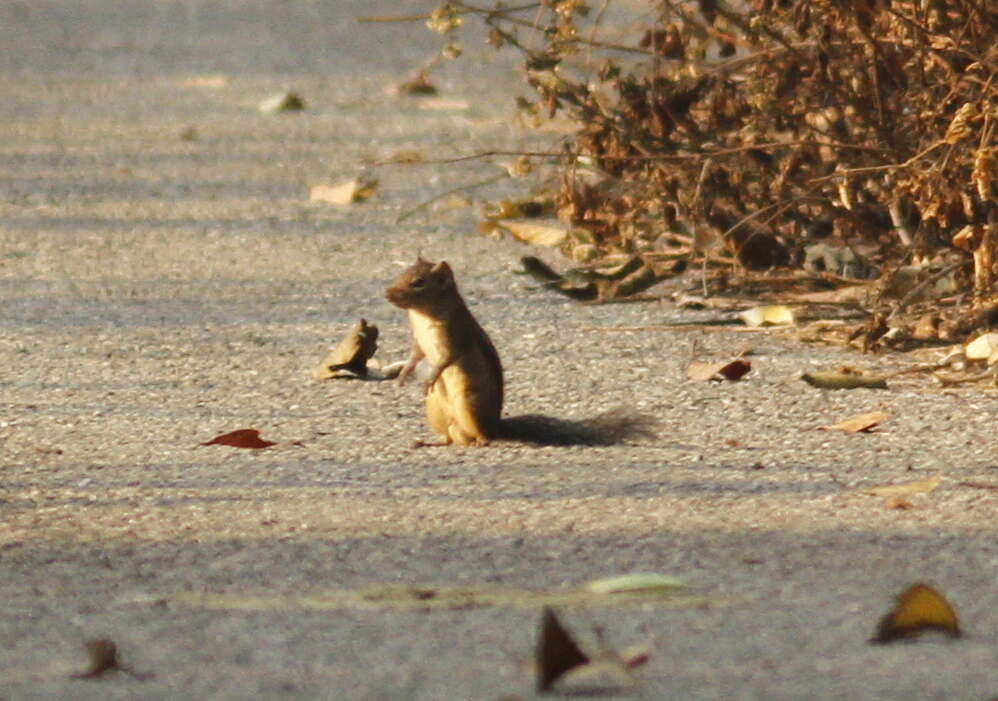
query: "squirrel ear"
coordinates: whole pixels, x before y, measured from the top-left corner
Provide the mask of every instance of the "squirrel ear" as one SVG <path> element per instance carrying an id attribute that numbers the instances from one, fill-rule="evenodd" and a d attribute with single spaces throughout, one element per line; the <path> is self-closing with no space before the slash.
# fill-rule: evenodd
<path id="1" fill-rule="evenodd" d="M 442 274 L 446 277 L 453 278 L 453 274 L 450 267 L 446 261 L 441 261 L 434 265 L 431 270 L 431 273 L 436 274 Z"/>

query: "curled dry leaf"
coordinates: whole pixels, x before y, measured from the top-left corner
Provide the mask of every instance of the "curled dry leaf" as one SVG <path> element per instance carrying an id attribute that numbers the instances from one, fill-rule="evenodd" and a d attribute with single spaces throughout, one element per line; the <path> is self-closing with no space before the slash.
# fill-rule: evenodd
<path id="1" fill-rule="evenodd" d="M 855 389 L 859 388 L 876 389 L 887 389 L 886 380 L 882 377 L 861 375 L 852 373 L 834 372 L 816 372 L 812 373 L 803 373 L 800 378 L 812 386 L 822 389 Z"/>
<path id="2" fill-rule="evenodd" d="M 739 317 L 743 320 L 745 324 L 751 327 L 757 327 L 775 325 L 792 325 L 795 321 L 793 310 L 785 305 L 773 305 L 750 308 L 740 313 Z"/>
<path id="3" fill-rule="evenodd" d="M 633 573 L 629 574 L 602 578 L 587 583 L 584 587 L 585 591 L 597 594 L 644 593 L 666 593 L 679 589 L 683 589 L 689 587 L 686 583 L 675 577 L 654 573 Z"/>
<path id="4" fill-rule="evenodd" d="M 509 220 L 497 220 L 496 224 L 510 233 L 519 240 L 528 244 L 542 246 L 556 246 L 560 244 L 566 239 L 568 232 L 564 227 L 539 224 Z"/>
<path id="5" fill-rule="evenodd" d="M 953 638 L 958 638 L 962 635 L 954 609 L 941 593 L 924 583 L 916 583 L 905 590 L 898 596 L 894 607 L 879 621 L 876 633 L 870 642 L 879 643 L 888 643 L 915 637 L 927 631 L 939 631 Z"/>
<path id="6" fill-rule="evenodd" d="M 394 93 L 401 95 L 418 96 L 422 97 L 429 96 L 434 96 L 438 94 L 438 89 L 430 80 L 427 72 L 421 71 L 411 79 L 403 82 L 395 86 Z"/>
<path id="7" fill-rule="evenodd" d="M 346 371 L 352 376 L 366 377 L 368 373 L 367 361 L 376 353 L 379 331 L 376 326 L 367 324 L 366 319 L 361 319 L 347 335 L 313 371 L 313 377 L 318 380 L 324 380 L 344 375 L 339 371 Z"/>
<path id="8" fill-rule="evenodd" d="M 521 258 L 523 269 L 522 273 L 531 277 L 547 289 L 553 290 L 578 301 L 590 301 L 596 299 L 598 295 L 597 284 L 592 281 L 575 283 L 558 273 L 540 259 L 532 256 L 526 256 Z"/>
<path id="9" fill-rule="evenodd" d="M 751 362 L 740 358 L 725 362 L 709 363 L 698 361 L 691 361 L 687 368 L 687 377 L 693 381 L 725 380 L 737 381 L 751 370 Z"/>
<path id="10" fill-rule="evenodd" d="M 200 444 L 203 446 L 218 445 L 249 449 L 263 449 L 275 445 L 277 443 L 261 439 L 258 430 L 250 428 L 251 429 L 242 429 L 219 435 L 208 441 Z"/>
<path id="11" fill-rule="evenodd" d="M 103 638 L 91 640 L 86 643 L 86 648 L 89 659 L 90 665 L 87 671 L 70 675 L 74 678 L 89 679 L 98 678 L 110 671 L 120 669 L 116 646 L 112 639 Z"/>
<path id="12" fill-rule="evenodd" d="M 824 430 L 828 430 L 841 431 L 849 433 L 863 433 L 870 432 L 889 418 L 889 414 L 879 411 L 875 411 L 854 416 L 844 421 L 831 425 L 820 427 Z"/>
<path id="13" fill-rule="evenodd" d="M 535 655 L 538 691 L 543 694 L 553 691 L 567 695 L 613 695 L 634 684 L 634 680 L 629 671 L 647 662 L 650 656 L 650 649 L 647 645 L 631 649 L 622 654 L 604 648 L 603 652 L 592 657 L 583 652 L 558 619 L 551 608 L 546 606 L 543 610 L 541 628 Z"/>
<path id="14" fill-rule="evenodd" d="M 998 360 L 998 333 L 992 332 L 983 334 L 973 341 L 967 344 L 965 348 L 965 355 L 968 360 L 987 360 L 988 364 L 992 364 Z"/>
<path id="15" fill-rule="evenodd" d="M 302 111 L 305 107 L 305 103 L 302 97 L 298 94 L 292 91 L 286 91 L 263 100 L 258 107 L 259 111 L 266 114 L 273 114 L 283 112 Z"/>
<path id="16" fill-rule="evenodd" d="M 578 646 L 550 607 L 544 606 L 542 614 L 542 618 L 537 645 L 535 651 L 535 658 L 537 669 L 537 689 L 541 694 L 551 690 L 557 680 L 570 670 L 589 663 L 590 659 Z"/>
<path id="17" fill-rule="evenodd" d="M 376 192 L 378 185 L 378 179 L 358 178 L 353 178 L 335 185 L 318 184 L 311 187 L 309 197 L 310 201 L 337 205 L 342 206 L 365 200 Z"/>

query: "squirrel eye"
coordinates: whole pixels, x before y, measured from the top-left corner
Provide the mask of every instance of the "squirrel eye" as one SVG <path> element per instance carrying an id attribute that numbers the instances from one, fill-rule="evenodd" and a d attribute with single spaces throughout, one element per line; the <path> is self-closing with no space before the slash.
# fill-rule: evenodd
<path id="1" fill-rule="evenodd" d="M 415 288 L 421 288 L 424 286 L 425 282 L 424 278 L 420 277 L 415 279 L 411 282 L 411 286 Z"/>

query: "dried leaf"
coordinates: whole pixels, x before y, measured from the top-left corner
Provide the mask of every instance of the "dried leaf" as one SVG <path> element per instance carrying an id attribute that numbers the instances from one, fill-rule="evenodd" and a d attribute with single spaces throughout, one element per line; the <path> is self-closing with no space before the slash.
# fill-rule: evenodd
<path id="1" fill-rule="evenodd" d="M 85 644 L 90 664 L 89 669 L 85 672 L 69 675 L 74 678 L 88 679 L 99 678 L 107 672 L 120 669 L 116 646 L 112 639 L 92 639 Z"/>
<path id="2" fill-rule="evenodd" d="M 603 578 L 591 581 L 584 586 L 585 590 L 595 594 L 644 593 L 658 592 L 665 593 L 676 589 L 687 588 L 687 584 L 681 580 L 671 576 L 654 573 L 633 573 L 624 575 Z"/>
<path id="3" fill-rule="evenodd" d="M 562 243 L 567 235 L 567 228 L 509 220 L 498 220 L 498 225 L 507 230 L 518 239 L 528 244 L 542 246 L 556 246 Z"/>
<path id="4" fill-rule="evenodd" d="M 535 654 L 537 669 L 537 688 L 540 693 L 546 693 L 551 689 L 557 680 L 570 670 L 589 663 L 590 658 L 584 654 L 563 626 L 552 609 L 545 606 L 542 613 L 542 622 Z"/>
<path id="5" fill-rule="evenodd" d="M 367 199 L 376 192 L 379 180 L 364 178 L 353 178 L 334 185 L 328 185 L 322 184 L 311 186 L 309 198 L 311 202 L 319 202 L 343 206 Z"/>
<path id="6" fill-rule="evenodd" d="M 898 497 L 910 496 L 915 494 L 931 492 L 938 487 L 942 480 L 942 474 L 938 474 L 928 479 L 893 485 L 886 485 L 856 490 L 860 493 L 875 496 L 889 497 L 893 496 Z"/>
<path id="7" fill-rule="evenodd" d="M 355 376 L 365 377 L 368 373 L 367 362 L 376 352 L 379 332 L 377 327 L 367 323 L 365 319 L 362 319 L 313 371 L 313 377 L 318 380 L 323 380 L 340 376 L 340 371 L 345 370 Z"/>
<path id="8" fill-rule="evenodd" d="M 263 449 L 277 444 L 260 438 L 259 431 L 255 429 L 241 429 L 219 435 L 208 441 L 201 444 L 202 446 L 221 445 L 240 448 L 253 449 Z"/>
<path id="9" fill-rule="evenodd" d="M 438 94 L 438 89 L 430 80 L 427 72 L 423 71 L 411 79 L 403 82 L 396 86 L 394 91 L 396 94 L 414 96 L 433 96 Z"/>
<path id="10" fill-rule="evenodd" d="M 634 685 L 634 679 L 628 670 L 632 667 L 614 653 L 606 653 L 598 656 L 587 663 L 568 670 L 557 680 L 555 690 L 559 695 L 584 697 L 595 696 L 613 696 Z"/>
<path id="11" fill-rule="evenodd" d="M 576 284 L 562 276 L 541 260 L 530 255 L 520 258 L 524 268 L 522 273 L 530 276 L 546 288 L 551 289 L 578 301 L 589 301 L 595 299 L 598 293 L 595 282 L 588 282 Z"/>
<path id="12" fill-rule="evenodd" d="M 290 91 L 286 91 L 263 100 L 258 107 L 259 111 L 266 114 L 273 114 L 281 112 L 300 111 L 306 107 L 303 98 L 295 92 Z"/>
<path id="13" fill-rule="evenodd" d="M 967 359 L 972 360 L 987 360 L 991 363 L 990 359 L 998 349 L 998 333 L 993 332 L 983 334 L 973 341 L 967 344 L 965 348 L 965 354 Z"/>
<path id="14" fill-rule="evenodd" d="M 954 638 L 962 637 L 955 611 L 942 594 L 926 584 L 918 583 L 907 588 L 897 597 L 896 604 L 879 622 L 875 636 L 870 642 L 881 643 L 888 643 L 904 639 L 909 639 L 931 630 L 940 631 Z"/>
<path id="15" fill-rule="evenodd" d="M 855 389 L 859 388 L 876 389 L 887 389 L 886 380 L 882 377 L 857 375 L 859 374 L 836 372 L 815 372 L 802 374 L 801 379 L 815 387 L 823 389 Z"/>
<path id="16" fill-rule="evenodd" d="M 910 510 L 915 506 L 909 501 L 901 497 L 898 497 L 890 497 L 884 501 L 884 506 L 889 509 L 902 510 Z"/>
<path id="17" fill-rule="evenodd" d="M 849 433 L 866 433 L 871 431 L 889 418 L 887 413 L 879 411 L 875 411 L 854 416 L 844 421 L 831 425 L 820 427 L 824 430 L 830 430 L 841 431 Z"/>
<path id="18" fill-rule="evenodd" d="M 731 361 L 723 362 L 709 363 L 698 361 L 691 361 L 687 368 L 687 377 L 692 380 L 699 381 L 720 380 L 724 379 L 735 381 L 747 374 L 751 369 L 751 362 L 740 358 Z"/>
<path id="19" fill-rule="evenodd" d="M 743 311 L 739 315 L 746 325 L 753 327 L 776 325 L 793 325 L 795 321 L 793 310 L 784 305 L 772 305 L 756 307 Z"/>

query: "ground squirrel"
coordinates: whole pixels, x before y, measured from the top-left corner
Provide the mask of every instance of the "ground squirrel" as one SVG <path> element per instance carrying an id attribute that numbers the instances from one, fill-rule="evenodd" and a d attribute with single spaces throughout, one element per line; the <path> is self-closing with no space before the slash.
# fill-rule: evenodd
<path id="1" fill-rule="evenodd" d="M 413 337 L 413 346 L 409 360 L 398 377 L 402 384 L 424 357 L 432 368 L 426 384 L 426 415 L 431 428 L 443 437 L 443 444 L 484 445 L 495 439 L 521 440 L 546 445 L 607 445 L 633 436 L 648 435 L 650 422 L 647 418 L 624 412 L 610 412 L 586 421 L 571 421 L 536 415 L 501 419 L 504 390 L 503 369 L 494 344 L 468 308 L 458 290 L 452 270 L 446 262 L 433 263 L 420 259 L 404 271 L 386 291 L 386 297 L 393 304 L 408 311 Z"/>

